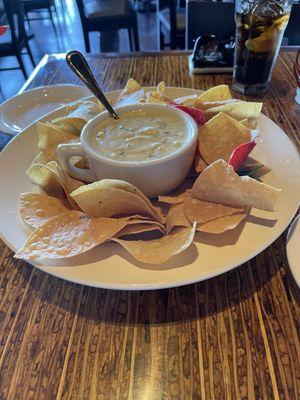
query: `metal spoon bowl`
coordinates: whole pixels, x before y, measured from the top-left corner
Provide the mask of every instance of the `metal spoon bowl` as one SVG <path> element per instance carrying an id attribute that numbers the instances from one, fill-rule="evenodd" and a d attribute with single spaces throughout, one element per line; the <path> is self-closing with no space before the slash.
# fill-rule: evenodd
<path id="1" fill-rule="evenodd" d="M 72 70 L 86 86 L 96 97 L 103 105 L 107 110 L 111 116 L 111 117 L 115 119 L 119 119 L 119 117 L 110 104 L 100 88 L 88 64 L 86 59 L 83 54 L 78 51 L 74 50 L 67 53 L 66 57 L 66 61 L 71 70 Z"/>

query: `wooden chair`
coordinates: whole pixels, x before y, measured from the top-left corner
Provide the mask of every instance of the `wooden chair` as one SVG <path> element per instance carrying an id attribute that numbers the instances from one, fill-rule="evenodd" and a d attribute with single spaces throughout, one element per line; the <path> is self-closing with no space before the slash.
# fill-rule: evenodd
<path id="1" fill-rule="evenodd" d="M 86 50 L 86 52 L 90 52 L 89 32 L 117 31 L 121 29 L 127 29 L 129 37 L 130 50 L 133 51 L 133 42 L 134 40 L 135 50 L 139 52 L 139 41 L 138 32 L 137 15 L 135 11 L 128 0 L 89 0 L 84 2 L 83 0 L 76 0 L 81 20 Z"/>
<path id="2" fill-rule="evenodd" d="M 57 11 L 56 7 L 55 2 L 54 0 L 22 0 L 24 6 L 24 10 L 27 18 L 28 24 L 30 24 L 30 21 L 43 20 L 45 20 L 50 19 L 56 36 L 57 36 L 57 32 L 53 16 L 53 12 L 55 13 L 57 18 Z M 48 14 L 48 16 L 33 17 L 29 17 L 29 13 L 33 12 L 37 12 L 35 11 L 46 11 Z"/>
<path id="3" fill-rule="evenodd" d="M 234 18 L 235 8 L 234 2 L 217 2 L 197 0 L 188 0 L 187 5 L 187 25 L 186 48 L 190 49 L 193 48 L 195 40 L 201 35 L 206 34 L 216 34 L 219 38 L 234 37 L 235 35 L 235 22 Z"/>
<path id="4" fill-rule="evenodd" d="M 184 8 L 177 7 L 177 0 L 156 0 L 157 12 L 157 16 L 158 46 L 159 50 L 163 50 L 165 46 L 170 46 L 171 49 L 184 48 L 185 46 L 186 15 L 186 9 Z M 168 44 L 166 41 L 166 38 L 168 35 L 170 40 Z"/>
<path id="5" fill-rule="evenodd" d="M 10 70 L 21 69 L 26 80 L 27 78 L 27 74 L 22 59 L 21 54 L 28 54 L 34 67 L 35 63 L 29 46 L 28 41 L 25 30 L 24 21 L 24 13 L 23 6 L 21 0 L 3 0 L 4 8 L 6 15 L 7 22 L 10 28 L 4 35 L 0 37 L 0 57 L 14 56 L 18 59 L 19 67 L 3 68 L 0 70 Z M 26 53 L 20 53 L 24 48 L 26 49 Z"/>

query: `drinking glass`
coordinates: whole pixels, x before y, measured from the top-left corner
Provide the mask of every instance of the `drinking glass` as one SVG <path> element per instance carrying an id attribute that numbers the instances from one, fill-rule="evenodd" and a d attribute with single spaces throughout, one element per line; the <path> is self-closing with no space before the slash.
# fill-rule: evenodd
<path id="1" fill-rule="evenodd" d="M 239 93 L 248 94 L 259 94 L 265 92 L 268 88 L 281 44 L 284 32 L 289 19 L 291 7 L 293 0 L 236 0 L 235 7 L 236 34 L 235 49 L 235 56 L 233 78 L 233 89 Z"/>

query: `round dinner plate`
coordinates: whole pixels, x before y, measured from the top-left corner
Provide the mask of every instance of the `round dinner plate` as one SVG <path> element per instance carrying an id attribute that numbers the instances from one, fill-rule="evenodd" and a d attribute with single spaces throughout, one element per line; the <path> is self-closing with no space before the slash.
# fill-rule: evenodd
<path id="1" fill-rule="evenodd" d="M 236 229 L 220 235 L 213 235 L 198 233 L 189 249 L 160 265 L 147 265 L 137 261 L 116 243 L 107 243 L 77 257 L 53 262 L 31 262 L 34 266 L 48 273 L 67 280 L 91 286 L 116 289 L 140 290 L 166 288 L 183 285 L 207 279 L 228 271 L 254 257 L 268 246 L 285 230 L 297 210 L 300 196 L 300 159 L 296 148 L 286 134 L 273 121 L 261 114 L 258 123 L 260 133 L 257 144 L 251 156 L 270 168 L 270 172 L 263 177 L 263 181 L 275 187 L 282 189 L 274 212 L 252 209 L 247 221 Z M 23 245 L 30 232 L 19 217 L 18 206 L 19 193 L 39 190 L 31 183 L 25 173 L 38 151 L 35 126 L 33 124 L 13 139 L 0 155 L 0 185 L 1 189 L 0 208 L 0 229 L 1 237 L 14 252 Z M 200 92 L 191 89 L 175 88 L 167 88 L 167 94 L 174 98 Z M 43 121 L 49 121 L 65 114 L 65 106 L 42 118 Z M 114 98 L 119 92 L 115 91 L 108 94 L 108 98 Z"/>
<path id="2" fill-rule="evenodd" d="M 11 97 L 0 105 L 0 132 L 2 132 L 10 135 L 14 135 L 20 132 L 35 121 L 46 115 L 56 109 L 60 108 L 66 104 L 84 97 L 90 96 L 89 90 L 84 86 L 64 84 L 66 85 L 56 85 L 44 86 L 32 89 Z"/>
<path id="3" fill-rule="evenodd" d="M 298 287 L 300 288 L 300 253 L 299 249 L 300 239 L 300 214 L 294 220 L 290 227 L 288 232 L 287 239 L 286 249 L 287 257 L 291 272 L 296 282 Z"/>

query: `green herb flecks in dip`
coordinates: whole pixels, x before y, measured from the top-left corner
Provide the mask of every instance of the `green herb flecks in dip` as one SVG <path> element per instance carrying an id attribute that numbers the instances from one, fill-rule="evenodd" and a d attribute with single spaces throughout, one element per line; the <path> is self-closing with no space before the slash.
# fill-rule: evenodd
<path id="1" fill-rule="evenodd" d="M 142 110 L 138 110 L 121 114 L 119 120 L 109 119 L 99 125 L 97 131 L 93 132 L 89 139 L 91 145 L 98 154 L 104 157 L 121 161 L 147 161 L 164 157 L 174 153 L 181 149 L 188 139 L 188 131 L 186 125 L 182 119 L 174 113 L 162 112 L 151 112 Z"/>

